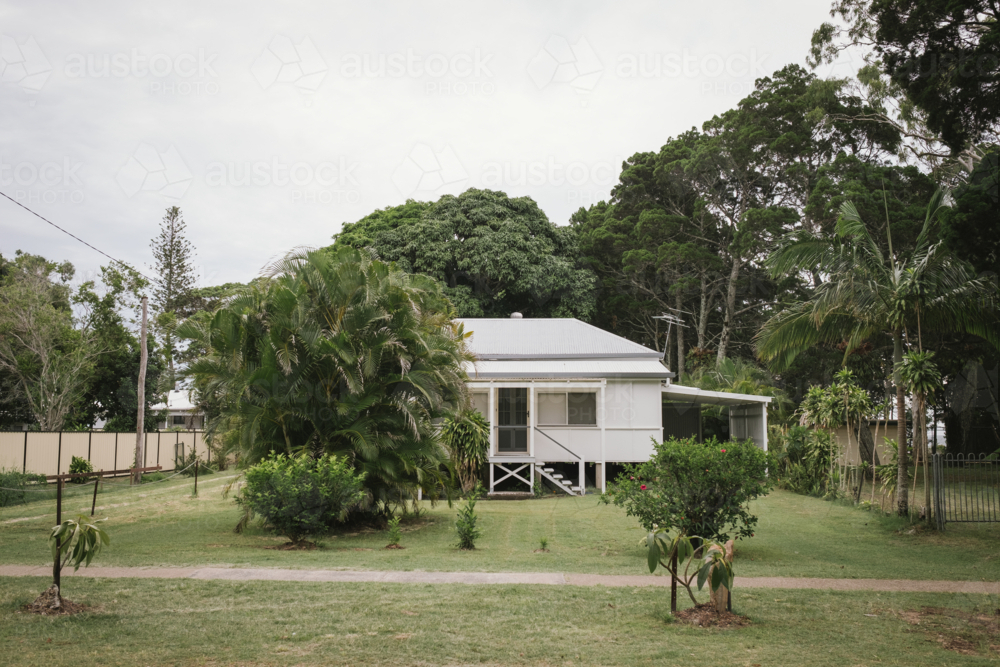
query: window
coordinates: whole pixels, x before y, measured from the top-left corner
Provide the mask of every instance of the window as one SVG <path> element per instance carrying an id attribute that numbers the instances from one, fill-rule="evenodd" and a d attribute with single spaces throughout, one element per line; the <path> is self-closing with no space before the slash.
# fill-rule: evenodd
<path id="1" fill-rule="evenodd" d="M 597 422 L 596 415 L 596 394 L 591 392 L 585 393 L 568 393 L 567 398 L 567 406 L 568 424 L 573 425 L 585 425 L 596 426 Z"/>
<path id="2" fill-rule="evenodd" d="M 484 417 L 488 419 L 489 405 L 489 394 L 486 392 L 472 392 L 471 408 L 479 412 Z"/>
<path id="3" fill-rule="evenodd" d="M 539 392 L 538 397 L 538 424 L 544 426 L 558 426 L 562 425 L 597 426 L 596 411 L 596 394 L 592 392 L 561 392 L 557 393 Z"/>
<path id="4" fill-rule="evenodd" d="M 185 426 L 185 417 L 182 415 L 173 415 L 172 418 L 172 425 L 177 426 Z"/>
<path id="5" fill-rule="evenodd" d="M 543 425 L 563 425 L 567 424 L 566 406 L 567 406 L 567 397 L 566 393 L 538 393 L 538 424 Z"/>

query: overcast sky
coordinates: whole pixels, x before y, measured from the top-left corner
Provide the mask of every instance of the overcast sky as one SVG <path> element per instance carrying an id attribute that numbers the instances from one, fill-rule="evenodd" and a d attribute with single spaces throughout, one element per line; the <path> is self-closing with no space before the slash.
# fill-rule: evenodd
<path id="1" fill-rule="evenodd" d="M 0 190 L 109 254 L 146 271 L 152 260 L 149 244 L 168 205 L 182 208 L 203 284 L 250 280 L 270 258 L 294 246 L 325 246 L 342 225 L 379 208 L 484 186 L 535 199 L 553 222 L 563 225 L 575 209 L 607 198 L 625 156 L 658 149 L 668 139 L 734 106 L 752 87 L 754 79 L 792 63 L 804 63 L 812 30 L 828 18 L 829 0 L 791 0 L 763 2 L 374 2 L 107 2 L 79 5 L 41 0 L 4 0 L 0 7 Z M 9 257 L 16 249 L 73 262 L 84 279 L 107 259 L 0 198 L 0 253 Z M 847 74 L 852 64 L 843 62 L 820 73 Z"/>

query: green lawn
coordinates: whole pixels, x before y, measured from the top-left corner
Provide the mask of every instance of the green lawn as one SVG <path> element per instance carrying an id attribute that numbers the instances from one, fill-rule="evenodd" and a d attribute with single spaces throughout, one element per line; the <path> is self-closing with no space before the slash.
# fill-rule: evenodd
<path id="1" fill-rule="evenodd" d="M 992 615 L 997 602 L 982 596 L 759 590 L 737 593 L 736 611 L 751 618 L 750 627 L 725 630 L 697 628 L 670 622 L 668 593 L 662 589 L 376 584 L 321 584 L 274 582 L 103 580 L 82 577 L 66 580 L 66 596 L 98 608 L 75 617 L 43 618 L 14 612 L 47 585 L 43 578 L 0 578 L 0 651 L 21 666 L 130 665 L 259 665 L 380 664 L 665 665 L 690 664 L 836 666 L 883 665 L 927 666 L 995 664 L 1000 649 L 996 626 L 968 624 L 958 614 Z M 921 618 L 919 626 L 905 620 L 924 607 L 947 607 L 952 617 Z M 969 654 L 943 649 L 944 641 Z"/>
<path id="2" fill-rule="evenodd" d="M 617 507 L 600 504 L 596 496 L 553 498 L 523 501 L 482 501 L 477 505 L 483 534 L 476 552 L 462 552 L 454 548 L 453 509 L 442 503 L 403 523 L 403 550 L 384 550 L 386 534 L 375 531 L 331 536 L 322 540 L 322 550 L 291 552 L 269 549 L 284 540 L 255 527 L 238 536 L 231 531 L 240 515 L 232 500 L 222 498 L 221 489 L 232 477 L 216 475 L 201 478 L 199 498 L 190 498 L 191 480 L 183 479 L 131 489 L 123 485 L 98 497 L 113 541 L 95 563 L 121 566 L 195 565 L 462 571 L 554 571 L 611 574 L 641 574 L 646 572 L 644 549 L 638 545 L 644 533 Z M 1000 524 L 952 525 L 941 535 L 927 530 L 908 535 L 909 526 L 846 506 L 778 491 L 754 504 L 760 522 L 754 538 L 737 543 L 737 576 L 801 576 L 805 577 L 1000 580 Z M 43 564 L 48 560 L 47 534 L 54 522 L 54 501 L 44 500 L 0 511 L 0 564 Z M 64 513 L 68 515 L 90 505 L 88 488 L 69 490 Z M 548 539 L 550 553 L 534 553 L 542 536 Z"/>

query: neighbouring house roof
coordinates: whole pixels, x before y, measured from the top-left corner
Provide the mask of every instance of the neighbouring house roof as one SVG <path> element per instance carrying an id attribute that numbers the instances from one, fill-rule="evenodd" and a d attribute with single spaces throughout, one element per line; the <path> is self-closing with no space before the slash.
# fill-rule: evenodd
<path id="1" fill-rule="evenodd" d="M 159 411 L 166 410 L 170 413 L 193 413 L 200 412 L 196 406 L 192 404 L 187 388 L 178 390 L 172 390 L 168 392 L 167 398 L 165 403 L 161 403 L 151 406 L 150 410 Z"/>
<path id="2" fill-rule="evenodd" d="M 471 380 L 508 379 L 562 379 L 645 378 L 666 380 L 674 375 L 661 363 L 660 353 L 606 331 L 572 318 L 531 319 L 467 318 L 458 320 L 470 333 L 469 348 L 477 357 L 477 362 L 466 367 Z"/>
<path id="3" fill-rule="evenodd" d="M 667 400 L 685 403 L 734 406 L 743 405 L 750 403 L 768 403 L 772 402 L 772 397 L 703 390 L 698 388 L 670 384 L 662 387 L 662 396 Z"/>
<path id="4" fill-rule="evenodd" d="M 466 332 L 473 332 L 468 345 L 480 360 L 516 359 L 558 359 L 637 358 L 660 359 L 661 353 L 573 318 L 520 318 L 516 319 L 484 318 L 466 318 L 456 320 L 463 324 Z"/>

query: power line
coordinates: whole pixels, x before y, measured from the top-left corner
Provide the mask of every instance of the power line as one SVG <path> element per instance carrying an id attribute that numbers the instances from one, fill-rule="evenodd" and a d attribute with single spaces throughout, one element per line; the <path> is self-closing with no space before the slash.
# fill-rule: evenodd
<path id="1" fill-rule="evenodd" d="M 113 261 L 123 266 L 128 268 L 152 282 L 153 280 L 127 263 L 117 259 L 56 224 L 2 192 L 0 192 L 0 196 L 2 196 L 23 209 L 83 244 Z"/>

